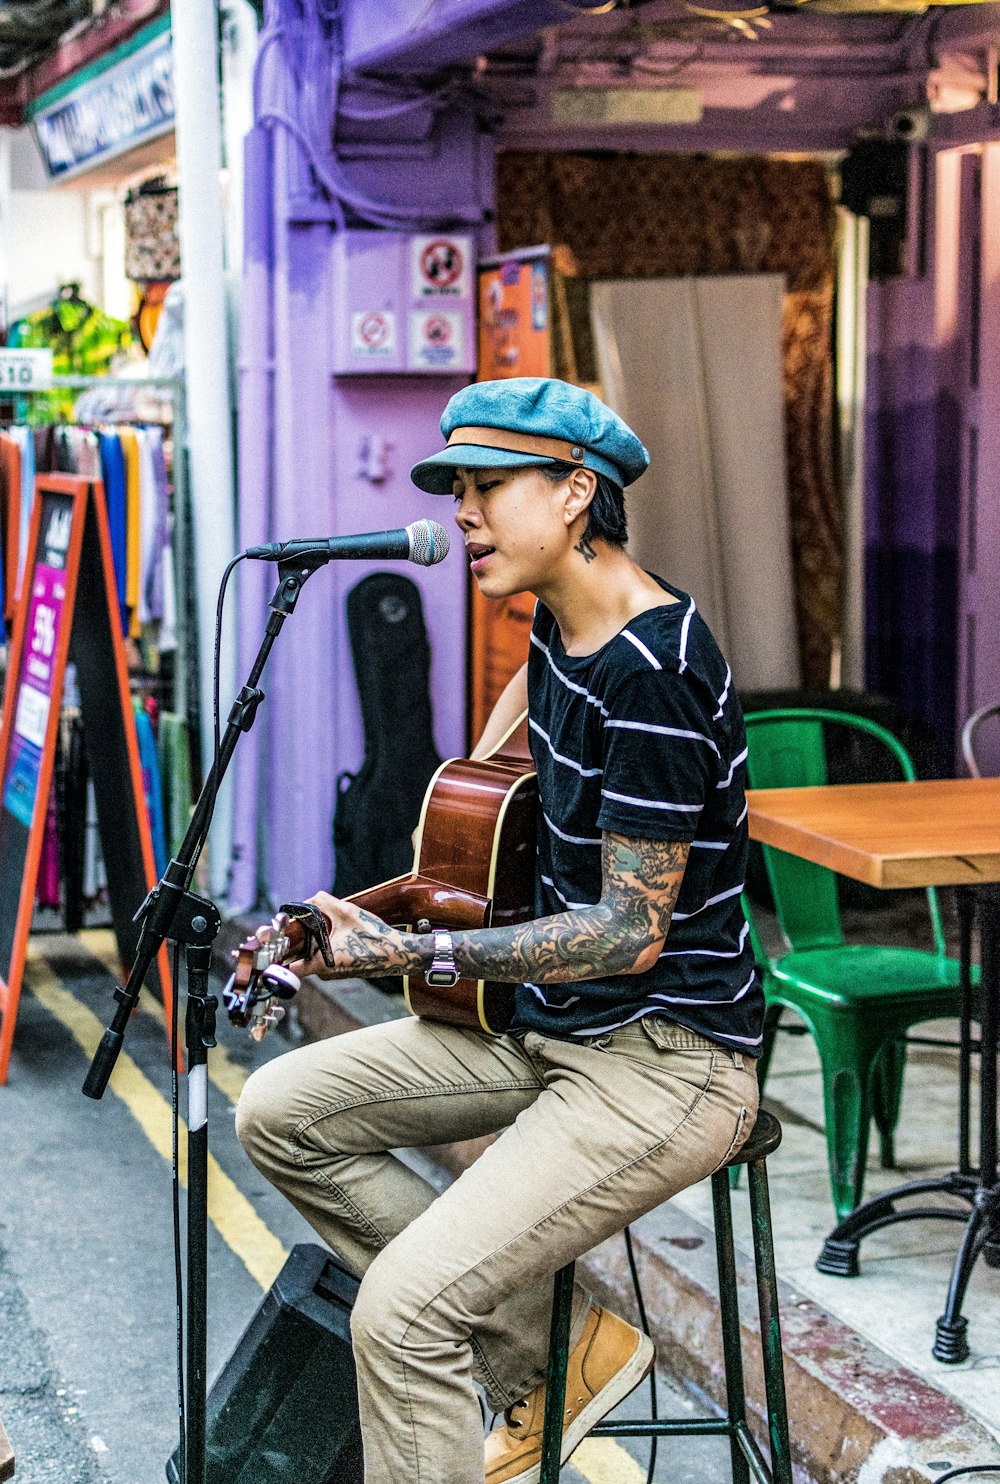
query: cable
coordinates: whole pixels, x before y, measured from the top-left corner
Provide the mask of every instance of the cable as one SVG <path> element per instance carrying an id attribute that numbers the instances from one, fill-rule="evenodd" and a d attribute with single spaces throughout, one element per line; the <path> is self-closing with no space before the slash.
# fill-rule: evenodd
<path id="1" fill-rule="evenodd" d="M 949 1470 L 936 1478 L 932 1484 L 945 1484 L 945 1481 L 967 1474 L 990 1473 L 1000 1474 L 1000 1463 L 993 1464 L 968 1465 Z"/>
<path id="2" fill-rule="evenodd" d="M 218 792 L 221 745 L 220 708 L 220 675 L 221 641 L 225 595 L 230 575 L 238 564 L 245 559 L 245 553 L 240 553 L 228 563 L 221 580 L 217 601 L 213 664 L 213 744 L 212 787 L 204 826 L 195 853 L 195 862 L 207 842 Z"/>
<path id="3" fill-rule="evenodd" d="M 181 1237 L 179 1144 L 179 1087 L 177 1070 L 178 1058 L 178 997 L 180 946 L 175 940 L 173 952 L 171 1008 L 169 1041 L 171 1064 L 172 1202 L 176 1305 L 176 1342 L 177 1398 L 180 1437 L 178 1459 L 180 1480 L 186 1479 L 186 1438 L 183 1263 Z"/>
<path id="4" fill-rule="evenodd" d="M 624 1232 L 627 1256 L 638 1308 L 642 1330 L 652 1340 L 634 1253 L 630 1226 L 626 1225 Z M 656 1380 L 656 1367 L 655 1360 L 649 1374 L 651 1403 L 651 1419 L 655 1422 L 658 1418 L 658 1410 Z M 653 1484 L 656 1462 L 658 1438 L 654 1433 L 650 1445 L 650 1454 L 646 1484 Z"/>

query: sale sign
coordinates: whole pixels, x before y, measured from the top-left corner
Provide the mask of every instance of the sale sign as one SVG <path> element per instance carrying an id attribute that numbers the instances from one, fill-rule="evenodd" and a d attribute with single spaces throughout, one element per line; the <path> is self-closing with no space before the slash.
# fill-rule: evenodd
<path id="1" fill-rule="evenodd" d="M 35 564 L 25 636 L 25 651 L 15 709 L 7 769 L 2 798 L 3 806 L 24 825 L 30 828 L 35 807 L 40 769 L 50 710 L 54 671 L 54 657 L 66 599 L 65 557 L 69 533 L 68 510 L 52 507 L 44 540 L 43 560 Z"/>

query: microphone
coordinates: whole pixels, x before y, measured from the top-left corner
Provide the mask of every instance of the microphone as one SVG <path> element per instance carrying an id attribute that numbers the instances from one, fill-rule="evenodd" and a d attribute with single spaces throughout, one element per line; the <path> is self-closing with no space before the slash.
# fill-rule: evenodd
<path id="1" fill-rule="evenodd" d="M 293 560 L 300 557 L 319 558 L 325 561 L 343 559 L 408 560 L 422 566 L 435 565 L 444 559 L 450 547 L 450 538 L 444 527 L 434 520 L 421 519 L 402 529 L 326 538 L 303 538 L 251 547 L 242 554 L 247 558 L 276 561 Z"/>

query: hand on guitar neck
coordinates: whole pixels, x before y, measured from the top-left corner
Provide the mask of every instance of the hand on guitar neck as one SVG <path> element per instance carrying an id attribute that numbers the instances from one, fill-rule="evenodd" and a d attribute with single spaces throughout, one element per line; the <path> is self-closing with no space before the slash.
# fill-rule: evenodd
<path id="1" fill-rule="evenodd" d="M 472 929 L 523 922 L 533 916 L 536 789 L 527 736 L 526 714 L 520 712 L 496 738 L 488 758 L 454 759 L 442 765 L 428 787 L 416 833 L 414 871 L 343 900 L 321 891 L 308 900 L 324 917 L 329 933 L 329 953 L 316 949 L 301 957 L 306 937 L 291 907 L 240 946 L 234 989 L 227 998 L 232 1019 L 259 1037 L 273 1024 L 276 1011 L 268 1001 L 267 986 L 272 965 L 284 961 L 293 975 L 328 978 L 401 976 L 405 1000 L 412 1013 L 496 1033 L 506 1029 L 513 1011 L 514 985 L 480 978 L 462 979 L 448 989 L 428 987 L 421 971 L 430 964 L 430 935 L 434 929 Z"/>

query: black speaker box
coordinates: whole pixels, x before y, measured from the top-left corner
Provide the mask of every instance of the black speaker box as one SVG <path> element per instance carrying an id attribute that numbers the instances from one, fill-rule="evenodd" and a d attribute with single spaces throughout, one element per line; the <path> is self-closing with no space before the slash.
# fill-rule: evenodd
<path id="1" fill-rule="evenodd" d="M 313 1244 L 296 1245 L 212 1388 L 207 1405 L 206 1484 L 363 1484 L 363 1463 L 354 1362 L 349 1329 L 351 1309 L 359 1286 L 357 1280 L 325 1250 Z M 165 1467 L 169 1484 L 179 1484 L 179 1458 L 176 1450 Z"/>

